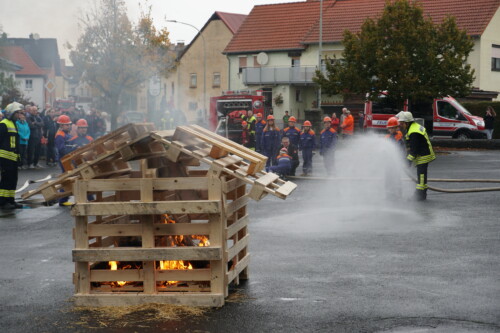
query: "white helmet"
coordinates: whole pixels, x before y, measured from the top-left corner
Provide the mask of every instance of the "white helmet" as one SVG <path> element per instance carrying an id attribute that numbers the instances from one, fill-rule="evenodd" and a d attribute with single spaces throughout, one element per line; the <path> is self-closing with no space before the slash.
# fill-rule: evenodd
<path id="1" fill-rule="evenodd" d="M 11 119 L 12 115 L 16 112 L 20 111 L 24 109 L 24 106 L 21 104 L 17 102 L 15 102 L 8 104 L 5 108 L 5 116 L 7 119 Z"/>
<path id="2" fill-rule="evenodd" d="M 414 121 L 414 119 L 412 113 L 408 111 L 400 111 L 396 116 L 400 122 L 410 122 Z"/>

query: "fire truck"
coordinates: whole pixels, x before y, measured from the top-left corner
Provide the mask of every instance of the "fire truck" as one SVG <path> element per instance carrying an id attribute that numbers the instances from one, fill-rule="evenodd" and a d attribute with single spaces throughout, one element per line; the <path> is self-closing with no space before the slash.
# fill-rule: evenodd
<path id="1" fill-rule="evenodd" d="M 246 116 L 248 111 L 252 110 L 254 114 L 261 113 L 264 115 L 264 97 L 261 90 L 254 91 L 246 90 L 234 90 L 230 91 L 223 91 L 223 95 L 210 98 L 210 104 L 209 125 L 211 130 L 228 138 L 234 141 L 238 141 L 240 139 L 242 115 Z"/>
<path id="2" fill-rule="evenodd" d="M 62 112 L 71 112 L 75 110 L 75 101 L 72 99 L 58 99 L 54 101 L 53 106 L 54 108 L 58 109 Z"/>
<path id="3" fill-rule="evenodd" d="M 456 138 L 460 139 L 479 138 L 484 138 L 484 122 L 483 118 L 473 115 L 467 110 L 456 100 L 452 97 L 442 97 L 444 98 L 435 99 L 430 103 L 424 103 L 412 104 L 409 108 L 407 104 L 403 107 L 405 111 L 411 111 L 414 117 L 422 122 L 430 136 L 434 138 Z M 400 110 L 389 102 L 383 93 L 376 101 L 367 101 L 365 104 L 365 123 L 364 127 L 369 130 L 385 130 L 388 119 L 398 113 Z"/>

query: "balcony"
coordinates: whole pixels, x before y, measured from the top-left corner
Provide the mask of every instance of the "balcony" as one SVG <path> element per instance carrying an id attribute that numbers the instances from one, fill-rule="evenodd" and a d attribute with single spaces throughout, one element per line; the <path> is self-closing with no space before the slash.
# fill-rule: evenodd
<path id="1" fill-rule="evenodd" d="M 315 83 L 312 80 L 315 75 L 316 66 L 301 66 L 299 67 L 265 67 L 243 68 L 243 83 L 246 85 L 280 84 L 310 85 Z"/>

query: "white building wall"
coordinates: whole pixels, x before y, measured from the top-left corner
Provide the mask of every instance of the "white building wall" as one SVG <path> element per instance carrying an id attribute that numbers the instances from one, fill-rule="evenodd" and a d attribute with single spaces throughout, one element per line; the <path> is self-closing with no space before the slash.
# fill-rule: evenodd
<path id="1" fill-rule="evenodd" d="M 45 104 L 44 95 L 44 77 L 32 77 L 24 76 L 22 77 L 16 77 L 16 82 L 18 82 L 18 86 L 23 95 L 28 98 L 33 102 L 40 108 L 43 108 Z M 26 88 L 26 80 L 32 80 L 32 88 Z"/>
<path id="2" fill-rule="evenodd" d="M 482 35 L 479 47 L 480 51 L 480 62 L 479 67 L 475 67 L 479 83 L 479 88 L 483 90 L 494 91 L 500 92 L 500 71 L 491 71 L 492 44 L 500 45 L 500 6 Z M 500 101 L 500 96 L 495 100 Z"/>

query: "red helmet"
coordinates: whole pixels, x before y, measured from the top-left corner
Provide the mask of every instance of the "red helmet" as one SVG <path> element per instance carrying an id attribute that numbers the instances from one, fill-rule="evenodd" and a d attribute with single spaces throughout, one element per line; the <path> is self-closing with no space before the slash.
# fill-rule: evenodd
<path id="1" fill-rule="evenodd" d="M 307 126 L 311 127 L 312 125 L 310 121 L 306 120 L 303 124 L 303 126 Z"/>
<path id="2" fill-rule="evenodd" d="M 242 121 L 241 123 L 243 126 L 247 126 L 248 123 L 246 121 Z"/>
<path id="3" fill-rule="evenodd" d="M 331 122 L 332 120 L 330 117 L 326 116 L 325 118 L 324 116 L 323 122 Z"/>
<path id="4" fill-rule="evenodd" d="M 257 113 L 256 116 L 258 119 L 259 117 L 262 118 L 262 113 Z"/>
<path id="5" fill-rule="evenodd" d="M 268 115 L 267 118 L 267 120 L 274 120 L 275 119 L 273 115 Z"/>
<path id="6" fill-rule="evenodd" d="M 398 118 L 394 117 L 392 117 L 388 119 L 387 126 L 385 127 L 390 128 L 391 128 L 399 126 L 399 122 Z"/>
<path id="7" fill-rule="evenodd" d="M 291 122 L 296 122 L 297 121 L 295 117 L 293 116 L 291 116 L 288 121 Z"/>
<path id="8" fill-rule="evenodd" d="M 60 124 L 70 124 L 72 123 L 70 117 L 66 115 L 62 115 L 58 117 L 57 123 Z"/>
<path id="9" fill-rule="evenodd" d="M 76 123 L 77 127 L 88 127 L 88 124 L 86 120 L 84 119 L 79 119 Z"/>

